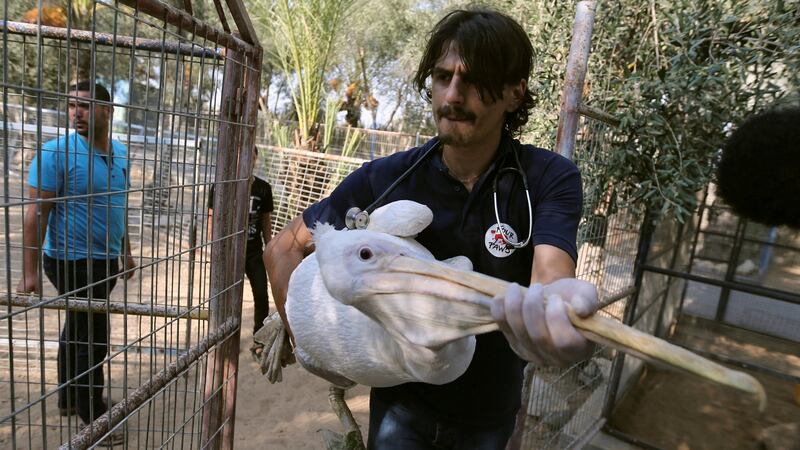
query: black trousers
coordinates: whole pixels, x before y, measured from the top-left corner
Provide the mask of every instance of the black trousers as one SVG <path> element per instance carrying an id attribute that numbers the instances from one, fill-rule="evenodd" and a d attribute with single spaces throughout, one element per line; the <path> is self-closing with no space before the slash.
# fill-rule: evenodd
<path id="1" fill-rule="evenodd" d="M 254 321 L 253 334 L 262 327 L 264 319 L 268 316 L 269 308 L 268 302 L 267 275 L 262 256 L 262 252 L 254 253 L 246 255 L 245 270 L 245 274 L 249 280 L 253 295 L 254 301 Z"/>
<path id="2" fill-rule="evenodd" d="M 367 449 L 372 450 L 504 450 L 515 428 L 515 417 L 511 417 L 498 425 L 482 427 L 446 422 L 434 416 L 426 407 L 408 399 L 403 403 L 387 399 L 383 399 L 372 390 L 370 397 L 370 416 Z"/>
<path id="3" fill-rule="evenodd" d="M 102 362 L 108 354 L 108 314 L 97 312 L 66 311 L 64 326 L 61 333 L 58 351 L 58 378 L 60 387 L 58 401 L 60 408 L 70 408 L 74 406 L 79 417 L 88 424 L 106 412 L 107 406 L 103 398 L 104 375 Z M 56 260 L 43 254 L 43 267 L 46 274 L 60 294 L 81 289 L 69 298 L 77 297 L 82 300 L 91 299 L 102 304 L 116 284 L 119 267 L 119 259 L 105 260 L 92 260 L 91 268 L 88 260 Z M 90 283 L 102 282 L 90 288 L 85 288 Z"/>

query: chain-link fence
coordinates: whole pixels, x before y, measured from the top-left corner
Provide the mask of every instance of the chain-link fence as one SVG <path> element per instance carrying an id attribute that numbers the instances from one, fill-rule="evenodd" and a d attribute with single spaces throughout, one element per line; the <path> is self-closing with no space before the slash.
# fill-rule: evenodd
<path id="1" fill-rule="evenodd" d="M 365 128 L 359 128 L 340 126 L 328 126 L 319 123 L 315 128 L 318 133 L 318 151 L 323 153 L 369 160 L 389 155 L 393 153 L 421 145 L 433 137 L 418 132 L 413 134 Z M 257 143 L 281 147 L 292 147 L 298 132 L 298 122 L 283 122 L 260 116 Z"/>

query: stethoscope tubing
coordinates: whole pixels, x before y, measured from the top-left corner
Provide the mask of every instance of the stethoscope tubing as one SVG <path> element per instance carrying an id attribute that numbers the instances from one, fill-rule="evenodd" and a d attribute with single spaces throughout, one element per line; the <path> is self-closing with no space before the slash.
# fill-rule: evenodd
<path id="1" fill-rule="evenodd" d="M 493 182 L 493 204 L 497 228 L 500 232 L 505 242 L 516 249 L 525 247 L 529 242 L 532 236 L 532 227 L 533 221 L 531 197 L 526 177 L 519 159 L 518 150 L 517 146 L 513 144 L 513 151 L 515 159 L 516 168 L 507 167 L 499 169 L 495 175 Z M 522 181 L 524 191 L 526 196 L 529 222 L 529 227 L 527 236 L 525 240 L 521 242 L 513 240 L 507 233 L 501 222 L 497 197 L 499 180 L 505 172 L 515 173 L 519 175 Z"/>
<path id="2" fill-rule="evenodd" d="M 519 158 L 517 145 L 512 144 L 516 168 L 507 167 L 499 169 L 494 177 L 492 194 L 496 225 L 506 243 L 515 248 L 523 248 L 529 243 L 532 236 L 532 229 L 533 219 L 531 198 L 526 177 Z M 502 176 L 504 172 L 514 172 L 521 177 L 527 202 L 529 225 L 528 233 L 526 239 L 521 242 L 513 240 L 507 233 L 505 228 L 501 226 L 502 222 L 500 216 L 497 197 L 498 187 L 498 181 Z M 350 208 L 347 212 L 345 221 L 348 229 L 365 229 L 369 222 L 369 214 L 373 212 L 397 186 L 412 174 L 432 153 L 442 146 L 438 140 L 404 172 L 374 201 L 362 211 L 356 207 Z"/>
<path id="3" fill-rule="evenodd" d="M 396 180 L 373 202 L 364 210 L 369 214 L 373 212 L 396 187 L 416 170 L 418 166 L 422 164 L 429 156 L 433 152 L 441 146 L 441 142 L 437 141 L 419 158 Z"/>

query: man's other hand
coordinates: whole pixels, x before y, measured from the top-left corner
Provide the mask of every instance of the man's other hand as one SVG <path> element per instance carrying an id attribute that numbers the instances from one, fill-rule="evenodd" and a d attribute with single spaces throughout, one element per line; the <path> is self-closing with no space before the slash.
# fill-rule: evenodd
<path id="1" fill-rule="evenodd" d="M 567 315 L 567 308 L 571 308 L 580 317 L 590 317 L 597 309 L 597 291 L 594 285 L 585 281 L 570 278 L 558 280 L 548 285 L 534 284 L 524 294 L 520 286 L 514 283 L 510 284 L 504 296 L 494 297 L 491 310 L 494 319 L 498 324 L 512 348 L 520 357 L 537 365 L 563 367 L 575 362 L 588 358 L 594 350 L 594 344 L 586 339 L 574 328 Z"/>
<path id="2" fill-rule="evenodd" d="M 16 292 L 20 294 L 26 294 L 30 293 L 39 294 L 39 279 L 38 274 L 34 272 L 33 274 L 23 274 L 22 278 L 19 281 L 16 288 Z"/>

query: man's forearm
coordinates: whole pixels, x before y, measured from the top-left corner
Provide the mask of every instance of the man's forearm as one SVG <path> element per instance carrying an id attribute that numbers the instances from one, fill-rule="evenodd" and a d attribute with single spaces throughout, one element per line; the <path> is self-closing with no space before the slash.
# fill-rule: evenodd
<path id="1" fill-rule="evenodd" d="M 272 231 L 271 218 L 270 214 L 264 214 L 261 219 L 261 232 L 263 241 L 265 245 L 269 243 L 271 239 L 272 235 Z"/>
<path id="2" fill-rule="evenodd" d="M 531 284 L 538 283 L 546 285 L 563 278 L 575 278 L 575 264 L 566 252 L 556 247 L 548 245 L 537 245 L 534 250 L 534 255 L 531 279 Z"/>
<path id="3" fill-rule="evenodd" d="M 303 261 L 306 244 L 310 243 L 310 234 L 299 216 L 288 225 L 269 242 L 263 254 L 264 261 L 272 289 L 273 299 L 283 322 L 290 335 L 291 333 L 285 311 L 285 305 L 287 297 L 289 280 L 294 269 Z"/>
<path id="4" fill-rule="evenodd" d="M 124 235 L 125 247 L 124 252 L 125 250 L 125 256 L 129 258 L 132 257 L 132 253 L 130 241 L 128 232 L 126 231 Z"/>
<path id="5" fill-rule="evenodd" d="M 23 264 L 24 274 L 30 274 L 35 273 L 38 267 L 39 257 L 47 226 L 47 222 L 43 220 L 37 224 L 38 206 L 34 206 L 27 211 L 25 216 L 23 228 L 23 244 L 24 248 L 23 255 Z"/>
<path id="6" fill-rule="evenodd" d="M 284 324 L 291 335 L 285 311 L 285 304 L 287 296 L 289 280 L 294 269 L 299 265 L 303 258 L 302 253 L 286 252 L 277 257 L 276 247 L 277 237 L 267 245 L 263 256 L 269 279 L 272 290 L 272 297 L 278 311 Z"/>
<path id="7" fill-rule="evenodd" d="M 45 234 L 47 229 L 47 224 L 51 207 L 50 203 L 43 202 L 43 203 L 28 208 L 23 219 L 23 273 L 18 290 L 26 292 L 38 291 L 38 269 L 39 259 Z"/>

